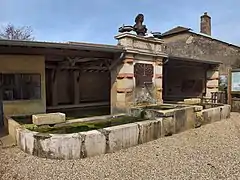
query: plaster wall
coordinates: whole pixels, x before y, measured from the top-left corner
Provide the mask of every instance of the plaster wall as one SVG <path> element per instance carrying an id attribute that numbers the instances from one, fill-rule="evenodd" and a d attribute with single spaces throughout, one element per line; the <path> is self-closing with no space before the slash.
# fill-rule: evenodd
<path id="1" fill-rule="evenodd" d="M 4 101 L 3 104 L 4 114 L 7 115 L 27 115 L 37 113 L 41 113 L 46 112 L 46 105 L 45 84 L 45 57 L 43 56 L 27 55 L 0 55 L 0 73 L 39 73 L 41 76 L 41 99 L 37 100 L 26 100 L 8 101 Z"/>

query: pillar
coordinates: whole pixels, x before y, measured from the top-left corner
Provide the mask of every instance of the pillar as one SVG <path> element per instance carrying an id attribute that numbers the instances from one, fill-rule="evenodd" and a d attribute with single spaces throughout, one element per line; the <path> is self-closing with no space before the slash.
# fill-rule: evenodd
<path id="1" fill-rule="evenodd" d="M 215 68 L 212 68 L 208 70 L 207 69 L 207 74 L 206 89 L 206 96 L 207 98 L 211 98 L 211 92 L 216 92 L 218 91 L 219 83 L 219 68 L 217 67 L 213 67 Z"/>
<path id="2" fill-rule="evenodd" d="M 155 84 L 156 97 L 156 101 L 158 104 L 163 102 L 162 96 L 163 88 L 163 67 L 162 58 L 156 58 L 155 67 L 155 72 L 154 76 Z"/>
<path id="3" fill-rule="evenodd" d="M 126 108 L 133 103 L 134 99 L 133 95 L 134 81 L 133 79 L 134 77 L 133 60 L 134 58 L 132 54 L 126 54 L 125 58 L 122 63 L 121 63 L 116 67 L 112 70 L 111 75 L 112 86 L 111 89 L 111 113 L 114 114 L 119 113 L 126 112 Z"/>

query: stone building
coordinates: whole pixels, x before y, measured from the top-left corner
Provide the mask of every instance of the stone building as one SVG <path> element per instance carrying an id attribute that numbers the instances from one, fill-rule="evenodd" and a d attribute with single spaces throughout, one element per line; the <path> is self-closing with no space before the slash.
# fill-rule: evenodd
<path id="1" fill-rule="evenodd" d="M 227 74 L 227 69 L 230 67 L 235 67 L 240 65 L 240 46 L 235 45 L 222 41 L 211 36 L 211 18 L 206 12 L 201 16 L 200 25 L 200 33 L 194 32 L 189 28 L 179 26 L 172 29 L 162 34 L 162 38 L 168 47 L 167 51 L 169 55 L 192 58 L 214 61 L 221 61 L 222 63 L 220 66 L 220 74 Z"/>
<path id="2" fill-rule="evenodd" d="M 169 55 L 169 59 L 184 59 L 198 59 L 199 62 L 206 62 L 204 61 L 213 62 L 221 62 L 219 66 L 214 68 L 219 70 L 219 76 L 223 75 L 228 76 L 228 70 L 230 67 L 234 68 L 239 67 L 240 63 L 240 47 L 220 40 L 215 38 L 211 36 L 211 18 L 206 12 L 201 16 L 200 23 L 200 33 L 197 32 L 193 32 L 190 28 L 178 26 L 162 34 L 162 38 L 166 45 L 166 51 Z M 210 92 L 211 91 L 217 91 L 212 89 L 217 88 L 217 80 L 215 77 L 210 77 L 208 72 L 207 76 L 207 80 L 210 80 L 212 78 L 212 83 L 207 85 Z M 192 66 L 189 70 L 191 72 L 191 76 L 197 73 L 197 69 L 200 68 L 196 66 Z M 179 58 L 173 58 L 177 56 Z M 179 78 L 180 72 L 179 74 L 177 77 Z M 210 94 L 206 95 L 210 97 Z M 166 64 L 166 69 L 168 69 Z M 204 74 L 201 75 L 204 76 Z M 169 80 L 166 81 L 169 82 Z"/>

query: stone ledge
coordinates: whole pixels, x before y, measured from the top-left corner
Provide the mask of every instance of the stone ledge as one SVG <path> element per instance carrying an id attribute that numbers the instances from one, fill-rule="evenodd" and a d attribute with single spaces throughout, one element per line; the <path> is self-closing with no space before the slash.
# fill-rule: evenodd
<path id="1" fill-rule="evenodd" d="M 108 152 L 113 152 L 130 147 L 135 146 L 138 144 L 138 138 L 139 132 L 138 125 L 134 123 L 130 123 L 132 124 L 127 124 L 105 128 L 103 130 L 107 132 L 108 136 Z"/>
<path id="2" fill-rule="evenodd" d="M 128 32 L 124 33 L 120 33 L 114 37 L 116 38 L 114 39 L 120 40 L 118 39 L 126 38 L 130 38 L 142 41 L 156 43 L 163 44 L 164 42 L 164 40 L 157 38 L 153 38 L 138 36 L 134 34 L 130 33 L 126 33 Z"/>
<path id="3" fill-rule="evenodd" d="M 201 99 L 199 98 L 193 98 L 189 99 L 184 99 L 184 104 L 192 105 L 199 104 L 201 103 Z"/>
<path id="4" fill-rule="evenodd" d="M 203 110 L 203 106 L 198 105 L 200 106 L 196 105 L 194 107 L 194 112 L 198 112 Z"/>
<path id="5" fill-rule="evenodd" d="M 91 130 L 93 131 L 81 132 L 79 133 L 82 138 L 84 143 L 82 143 L 83 148 L 82 149 L 82 156 L 85 157 L 89 157 L 104 154 L 106 151 L 106 138 L 104 134 L 96 130 Z"/>
<path id="6" fill-rule="evenodd" d="M 38 125 L 49 125 L 53 124 L 64 123 L 66 121 L 66 117 L 64 113 L 50 113 L 46 114 L 42 114 L 32 115 L 32 118 L 33 124 Z"/>
<path id="7" fill-rule="evenodd" d="M 231 106 L 232 105 L 225 105 L 220 107 L 221 109 L 220 108 L 221 115 L 221 119 L 226 119 L 230 118 Z"/>
<path id="8" fill-rule="evenodd" d="M 8 130 L 9 134 L 13 139 L 15 143 L 17 141 L 16 137 L 17 133 L 17 129 L 21 127 L 21 125 L 17 122 L 11 118 L 10 117 L 6 117 L 6 118 L 8 122 Z"/>
<path id="9" fill-rule="evenodd" d="M 162 121 L 162 136 L 170 136 L 174 134 L 175 134 L 175 119 L 172 117 L 164 117 Z"/>
<path id="10" fill-rule="evenodd" d="M 140 144 L 144 143 L 160 138 L 162 135 L 162 119 L 158 119 L 160 120 L 152 120 L 140 122 L 135 123 L 138 125 L 139 131 L 138 143 Z"/>
<path id="11" fill-rule="evenodd" d="M 214 107 L 216 108 L 211 108 L 202 110 L 203 121 L 205 125 L 206 124 L 221 120 L 220 107 Z"/>
<path id="12" fill-rule="evenodd" d="M 207 124 L 211 123 L 225 119 L 230 118 L 231 106 L 229 105 L 223 105 L 218 107 L 206 109 L 202 110 L 203 111 L 196 112 L 197 122 L 196 121 L 197 127 Z"/>
<path id="13" fill-rule="evenodd" d="M 168 55 L 166 53 L 162 52 L 154 53 L 156 52 L 150 52 L 146 50 L 142 49 L 144 50 L 141 49 L 139 50 L 132 48 L 126 47 L 125 50 L 129 53 L 135 54 L 148 56 L 155 57 L 160 57 L 158 56 L 163 57 L 168 57 Z M 152 62 L 152 60 L 146 60 L 146 62 Z M 154 62 L 156 61 L 155 59 Z"/>

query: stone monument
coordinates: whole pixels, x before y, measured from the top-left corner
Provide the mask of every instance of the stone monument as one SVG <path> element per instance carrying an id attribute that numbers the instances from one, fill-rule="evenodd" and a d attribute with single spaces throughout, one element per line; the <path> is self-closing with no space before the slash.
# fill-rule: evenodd
<path id="1" fill-rule="evenodd" d="M 150 103 L 162 103 L 162 66 L 163 58 L 167 57 L 167 55 L 164 51 L 164 43 L 161 39 L 152 37 L 150 38 L 144 36 L 147 31 L 146 26 L 142 24 L 144 19 L 144 15 L 140 14 L 136 18 L 136 24 L 132 27 L 137 34 L 130 33 L 129 28 L 128 31 L 123 31 L 115 37 L 118 41 L 118 44 L 124 47 L 125 51 L 125 56 L 121 64 L 117 66 L 112 70 L 111 75 L 112 82 L 111 93 L 111 113 L 114 114 L 118 113 L 127 112 L 129 107 L 137 104 L 142 101 L 147 101 Z"/>
<path id="2" fill-rule="evenodd" d="M 138 14 L 136 18 L 135 19 L 135 25 L 133 26 L 133 30 L 135 31 L 137 35 L 141 36 L 145 36 L 147 32 L 147 28 L 146 25 L 143 25 L 144 19 L 144 15 L 142 14 Z"/>

